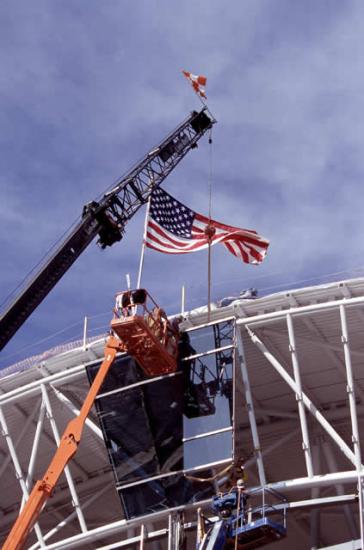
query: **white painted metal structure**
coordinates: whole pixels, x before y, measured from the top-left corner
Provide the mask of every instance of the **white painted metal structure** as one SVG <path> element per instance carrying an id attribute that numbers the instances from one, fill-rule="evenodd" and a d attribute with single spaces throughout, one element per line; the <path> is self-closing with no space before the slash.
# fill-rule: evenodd
<path id="1" fill-rule="evenodd" d="M 236 458 L 253 454 L 246 464 L 249 488 L 265 485 L 281 492 L 288 498 L 288 538 L 274 545 L 275 549 L 363 548 L 363 506 L 362 483 L 363 470 L 360 443 L 363 438 L 364 392 L 364 278 L 274 294 L 253 300 L 236 300 L 226 307 L 211 309 L 211 323 L 234 316 L 236 320 L 235 415 L 233 430 L 234 451 Z M 61 353 L 38 360 L 19 373 L 19 365 L 4 370 L 0 379 L 0 420 L 2 436 L 0 440 L 0 541 L 4 539 L 35 479 L 42 476 L 65 424 L 78 411 L 88 388 L 85 365 L 102 359 L 104 339 L 100 338 Z M 181 521 L 189 535 L 192 549 L 197 505 L 208 507 L 208 503 L 196 503 L 180 509 L 170 509 L 128 522 L 123 518 L 101 433 L 95 415 L 90 415 L 78 453 L 43 512 L 28 547 L 34 549 L 98 548 L 103 550 L 122 547 L 173 548 L 172 531 Z M 207 321 L 207 310 L 202 308 L 185 314 L 184 331 L 203 326 Z M 224 460 L 211 465 L 217 471 L 226 466 L 229 461 Z"/>

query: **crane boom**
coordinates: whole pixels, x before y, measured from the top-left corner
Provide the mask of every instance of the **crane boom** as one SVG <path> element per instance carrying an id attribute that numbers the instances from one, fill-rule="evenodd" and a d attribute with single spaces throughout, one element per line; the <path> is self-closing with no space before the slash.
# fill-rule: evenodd
<path id="1" fill-rule="evenodd" d="M 205 108 L 199 112 L 193 111 L 188 118 L 171 133 L 155 148 L 151 151 L 116 184 L 111 191 L 105 193 L 99 202 L 93 201 L 84 206 L 82 218 L 72 231 L 45 262 L 37 273 L 8 307 L 0 318 L 0 350 L 3 348 L 91 242 L 98 235 L 98 242 L 103 249 L 122 239 L 126 224 L 142 205 L 146 203 L 153 189 L 159 186 L 162 182 L 189 151 L 197 146 L 197 142 L 216 121 L 208 116 Z"/>

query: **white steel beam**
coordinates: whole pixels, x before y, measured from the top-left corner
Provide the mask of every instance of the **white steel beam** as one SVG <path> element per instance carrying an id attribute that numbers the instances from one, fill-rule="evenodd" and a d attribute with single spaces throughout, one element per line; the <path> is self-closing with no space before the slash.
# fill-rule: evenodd
<path id="1" fill-rule="evenodd" d="M 90 491 L 97 491 L 105 485 L 105 481 L 109 486 L 109 488 L 114 488 L 114 481 L 112 477 L 111 469 L 109 467 L 100 471 L 94 476 L 83 482 L 77 483 L 77 488 L 79 493 L 82 493 L 82 499 L 87 499 Z M 48 514 L 52 516 L 52 508 L 56 507 L 59 504 L 63 505 L 65 501 L 69 498 L 69 488 L 67 484 L 63 484 L 63 487 L 57 487 L 51 498 L 50 507 L 46 507 L 42 512 L 42 518 L 47 518 Z M 2 519 L 1 525 L 1 529 L 5 529 L 6 525 L 10 526 L 14 521 L 18 515 L 20 509 L 12 510 L 6 513 Z M 105 478 L 105 474 L 108 476 Z"/>
<path id="2" fill-rule="evenodd" d="M 182 442 L 185 443 L 199 439 L 207 438 L 213 436 L 232 431 L 232 427 L 230 426 L 228 427 L 219 429 L 208 432 L 206 432 L 192 436 L 188 437 L 182 439 Z"/>
<path id="3" fill-rule="evenodd" d="M 50 386 L 54 393 L 61 403 L 62 403 L 76 416 L 78 416 L 80 411 L 64 393 L 59 390 L 54 386 L 51 383 Z M 92 431 L 97 437 L 103 441 L 103 437 L 101 429 L 88 417 L 85 422 L 85 423 Z"/>
<path id="4" fill-rule="evenodd" d="M 267 484 L 267 488 L 275 490 L 279 492 L 288 492 L 292 490 L 304 490 L 316 487 L 331 486 L 338 483 L 345 484 L 349 483 L 352 484 L 357 484 L 357 474 L 356 470 L 351 470 L 349 471 L 338 472 L 320 475 L 315 475 L 311 478 L 306 477 L 280 481 Z M 260 486 L 250 487 L 248 492 L 258 490 Z"/>
<path id="5" fill-rule="evenodd" d="M 342 335 L 342 340 L 344 351 L 347 379 L 347 391 L 349 403 L 352 428 L 352 438 L 355 456 L 356 458 L 356 466 L 358 474 L 359 511 L 360 535 L 363 549 L 364 547 L 364 521 L 363 498 L 363 485 L 360 443 L 360 437 L 358 423 L 358 418 L 356 406 L 355 391 L 355 387 L 351 361 L 349 337 L 345 305 L 341 304 L 340 307 L 340 315 Z"/>
<path id="6" fill-rule="evenodd" d="M 341 304 L 345 305 L 346 307 L 359 306 L 364 303 L 364 296 L 348 299 L 336 300 L 304 306 L 293 307 L 288 310 L 292 316 L 308 314 L 314 313 L 337 308 Z M 266 324 L 280 319 L 284 319 L 287 313 L 287 310 L 281 310 L 268 313 L 255 315 L 236 320 L 237 325 L 248 325 L 252 327 L 262 324 L 267 325 Z"/>
<path id="7" fill-rule="evenodd" d="M 298 405 L 299 416 L 302 435 L 302 445 L 304 453 L 308 477 L 313 477 L 313 470 L 311 452 L 305 408 L 303 401 L 302 388 L 299 364 L 296 346 L 294 328 L 291 314 L 287 314 L 286 318 L 289 342 L 289 350 L 291 354 L 292 364 L 295 382 L 297 387 L 296 398 Z"/>
<path id="8" fill-rule="evenodd" d="M 236 331 L 237 347 L 237 353 L 240 366 L 244 389 L 245 398 L 248 412 L 248 416 L 250 425 L 258 471 L 260 483 L 263 487 L 266 483 L 266 478 L 263 461 L 261 448 L 257 426 L 252 395 L 251 390 L 248 372 L 246 364 L 241 331 L 238 326 Z"/>
<path id="9" fill-rule="evenodd" d="M 80 547 L 87 548 L 86 544 L 89 542 L 94 543 L 101 538 L 123 532 L 127 531 L 130 527 L 145 524 L 150 524 L 158 520 L 165 519 L 167 520 L 169 514 L 174 512 L 194 510 L 211 504 L 211 499 L 207 499 L 205 500 L 196 502 L 192 504 L 171 508 L 129 520 L 128 521 L 124 519 L 90 530 L 86 533 L 82 533 L 47 546 L 47 550 L 68 550 L 72 548 Z M 140 536 L 136 539 L 140 542 Z M 167 533 L 167 528 L 163 531 Z M 109 547 L 106 545 L 105 549 Z"/>
<path id="10" fill-rule="evenodd" d="M 14 401 L 18 402 L 20 397 L 29 397 L 35 394 L 39 394 L 41 391 L 41 385 L 45 383 L 53 383 L 62 382 L 66 380 L 68 384 L 70 381 L 84 376 L 85 364 L 81 364 L 74 367 L 48 376 L 34 381 L 4 393 L 0 397 L 0 405 L 7 404 Z M 90 362 L 91 365 L 99 362 L 99 360 Z"/>
<path id="11" fill-rule="evenodd" d="M 124 386 L 102 393 L 98 394 L 96 397 L 97 400 L 106 397 L 113 395 L 117 393 L 122 393 L 130 390 L 131 389 L 139 387 L 172 377 L 180 376 L 182 372 L 174 372 L 169 374 L 165 374 L 160 376 L 147 379 L 139 381 L 135 383 Z"/>
<path id="12" fill-rule="evenodd" d="M 20 485 L 23 494 L 26 499 L 30 498 L 29 497 L 28 489 L 27 489 L 23 474 L 17 454 L 16 450 L 9 432 L 6 420 L 1 405 L 0 407 L 0 421 L 2 432 L 2 434 L 5 438 L 9 449 L 10 456 L 14 466 L 15 473 Z M 38 522 L 34 526 L 34 530 L 36 534 L 38 540 L 43 548 L 44 547 L 44 543 L 42 534 Z"/>
<path id="13" fill-rule="evenodd" d="M 149 525 L 153 522 L 163 520 L 168 520 L 169 514 L 179 511 L 182 512 L 187 512 L 201 507 L 202 509 L 211 505 L 211 499 L 207 499 L 189 505 L 168 509 L 130 520 L 122 520 L 102 526 L 60 541 L 46 546 L 48 550 L 68 550 L 80 547 L 87 548 L 87 543 L 91 543 L 95 544 L 97 540 L 110 536 L 125 532 L 133 526 Z M 274 508 L 284 507 L 291 509 L 309 508 L 314 506 L 333 505 L 341 504 L 344 502 L 354 502 L 357 496 L 351 494 L 340 497 L 329 497 L 320 499 L 297 501 L 297 502 L 277 504 Z M 110 550 L 127 546 L 132 543 L 140 542 L 140 535 L 130 540 L 125 540 L 99 547 L 98 550 Z M 151 539 L 168 535 L 168 527 L 155 532 L 149 532 L 147 529 L 146 538 Z M 292 480 L 296 485 L 291 489 L 297 489 L 303 482 L 313 484 L 315 480 L 308 478 L 303 478 L 300 480 Z M 325 478 L 318 483 L 330 485 L 333 481 L 332 476 L 315 476 L 318 478 Z M 195 523 L 189 523 L 184 526 L 187 529 L 195 526 Z M 356 476 L 355 470 L 352 474 L 355 482 Z M 272 486 L 278 484 L 269 484 L 268 487 L 275 488 Z M 306 488 L 305 484 L 302 488 Z"/>
<path id="14" fill-rule="evenodd" d="M 36 406 L 28 417 L 24 424 L 22 424 L 22 428 L 16 439 L 14 443 L 14 447 L 16 450 L 20 442 L 22 442 L 24 436 L 27 432 L 37 412 L 38 406 Z M 1 478 L 10 462 L 11 462 L 11 455 L 9 454 L 4 460 L 0 468 L 0 478 Z"/>
<path id="15" fill-rule="evenodd" d="M 70 491 L 72 498 L 72 502 L 77 514 L 78 519 L 82 532 L 86 532 L 87 528 L 86 524 L 81 507 L 76 490 L 72 475 L 69 466 L 66 466 L 64 470 L 65 475 Z M 48 394 L 46 388 L 42 383 L 41 388 L 43 398 L 46 408 L 47 413 L 51 426 L 56 444 L 59 446 L 60 442 L 60 437 L 57 425 L 56 424 Z"/>
<path id="16" fill-rule="evenodd" d="M 43 398 L 42 398 L 39 411 L 39 415 L 35 431 L 32 447 L 30 455 L 26 480 L 26 485 L 28 489 L 29 489 L 33 474 L 36 461 L 37 454 L 39 446 L 40 437 L 42 432 L 45 416 L 45 404 Z M 22 505 L 23 507 L 24 499 L 23 498 Z"/>
<path id="17" fill-rule="evenodd" d="M 302 399 L 305 406 L 313 416 L 317 420 L 338 446 L 351 463 L 356 467 L 356 458 L 354 454 L 345 442 L 331 425 L 325 418 L 309 398 L 303 391 L 302 394 Z M 249 327 L 246 327 L 249 335 L 252 341 L 280 375 L 287 383 L 295 393 L 299 392 L 296 382 L 292 378 L 264 344 Z"/>
<path id="18" fill-rule="evenodd" d="M 319 548 L 320 540 L 320 508 L 318 507 L 310 512 L 310 528 L 311 550 L 316 550 Z M 312 459 L 315 473 L 317 475 L 321 473 L 321 453 L 320 440 L 317 436 L 314 440 L 312 448 Z M 320 495 L 320 487 L 313 487 L 311 490 L 311 499 L 313 500 L 317 499 Z"/>
<path id="19" fill-rule="evenodd" d="M 71 521 L 76 517 L 76 510 L 75 510 L 61 521 L 53 528 L 44 535 L 44 541 L 48 541 L 51 537 L 57 533 Z M 109 489 L 109 485 L 104 485 L 100 490 L 95 493 L 88 499 L 83 503 L 83 511 L 88 507 L 103 494 Z M 39 543 L 34 543 L 28 550 L 37 550 L 39 547 Z"/>

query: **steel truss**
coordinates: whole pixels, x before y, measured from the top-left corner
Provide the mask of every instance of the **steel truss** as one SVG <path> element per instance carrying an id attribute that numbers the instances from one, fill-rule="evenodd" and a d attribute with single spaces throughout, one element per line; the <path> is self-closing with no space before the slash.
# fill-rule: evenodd
<path id="1" fill-rule="evenodd" d="M 355 377 L 353 359 L 364 357 L 363 351 L 352 346 L 348 314 L 362 316 L 364 296 L 301 306 L 296 302 L 287 309 L 241 317 L 236 308 L 235 366 L 242 378 L 246 420 L 243 430 L 233 435 L 250 441 L 255 454 L 244 465 L 249 474 L 249 490 L 254 491 L 266 487 L 283 492 L 289 500 L 285 504 L 294 529 L 304 532 L 300 518 L 307 517 L 311 520 L 311 534 L 305 531 L 312 548 L 319 548 L 324 537 L 320 529 L 320 516 L 339 507 L 344 513 L 352 539 L 358 539 L 363 547 L 363 469 L 360 444 L 360 419 L 364 414 L 362 391 Z M 87 441 L 101 465 L 97 472 L 90 472 L 76 459 L 63 485 L 51 500 L 45 528 L 35 527 L 36 539 L 29 548 L 87 548 L 90 544 L 102 550 L 129 546 L 155 540 L 164 540 L 167 548 L 172 550 L 178 525 L 187 532 L 196 529 L 194 514 L 198 507 L 208 508 L 209 500 L 158 512 L 133 520 L 108 521 L 96 527 L 88 522 L 88 511 L 101 502 L 110 489 L 104 482 L 108 469 L 100 429 L 91 417 L 87 424 Z M 82 386 L 85 382 L 85 365 L 100 362 L 99 358 L 89 362 L 89 349 L 72 351 L 77 359 L 66 369 L 47 369 L 47 361 L 37 369 L 38 375 L 24 385 L 10 388 L 0 395 L 0 421 L 3 439 L 8 450 L 0 467 L 0 477 L 9 476 L 11 465 L 24 501 L 27 499 L 44 441 L 58 443 L 60 424 L 64 423 L 58 409 L 69 415 L 76 414 L 81 404 L 70 396 L 70 390 L 82 393 Z M 339 370 L 346 383 L 347 406 L 325 410 L 305 384 L 304 364 L 301 359 L 300 345 L 308 345 L 307 338 L 296 329 L 299 321 L 316 333 L 311 340 Z M 258 351 L 296 400 L 297 412 L 264 407 L 256 396 L 256 383 L 252 383 L 255 365 L 250 363 L 253 349 Z M 278 449 L 284 449 L 300 433 L 306 475 L 270 481 L 270 458 Z M 321 337 L 316 316 L 326 312 L 335 313 L 341 337 L 340 344 L 326 341 Z M 17 514 L 17 509 L 4 509 L 0 501 L 0 526 L 3 535 Z M 230 458 L 190 469 L 187 473 L 197 472 L 210 467 L 217 471 L 230 463 Z M 290 362 L 271 344 L 270 335 L 278 335 L 284 343 Z M 351 442 L 340 433 L 336 422 L 347 418 L 351 427 Z M 264 445 L 262 440 L 276 424 L 285 434 Z M 231 351 L 223 336 L 217 342 L 214 352 L 222 355 Z M 203 438 L 235 429 L 234 425 L 184 439 Z M 27 456 L 22 452 L 22 440 L 31 432 Z M 95 343 L 96 355 L 100 356 L 103 342 Z M 67 532 L 65 539 L 52 542 L 63 530 Z M 66 503 L 65 513 L 57 511 L 57 503 Z M 24 422 L 12 422 L 12 416 L 21 414 Z M 325 490 L 335 487 L 336 495 L 326 495 Z M 193 329 L 214 325 L 216 321 L 199 325 Z M 304 493 L 304 499 L 296 498 L 299 492 Z M 353 504 L 359 513 L 352 515 Z M 321 428 L 318 433 L 314 428 L 316 423 Z M 70 527 L 79 531 L 71 535 Z M 328 467 L 322 472 L 324 461 Z M 106 543 L 109 536 L 114 541 Z"/>

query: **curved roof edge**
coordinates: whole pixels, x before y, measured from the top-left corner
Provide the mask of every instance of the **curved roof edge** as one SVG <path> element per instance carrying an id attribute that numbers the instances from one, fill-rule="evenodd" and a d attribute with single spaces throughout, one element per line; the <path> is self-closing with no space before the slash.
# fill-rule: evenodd
<path id="1" fill-rule="evenodd" d="M 362 277 L 289 290 L 286 290 L 256 298 L 247 298 L 231 297 L 231 303 L 224 307 L 218 307 L 216 303 L 211 305 L 211 322 L 230 317 L 244 318 L 288 309 L 318 303 L 322 303 L 338 299 L 364 296 L 364 277 Z M 0 375 L 1 380 L 8 378 L 41 365 L 49 364 L 50 366 L 63 365 L 63 368 L 102 357 L 103 347 L 105 340 L 105 335 L 98 335 L 88 339 L 85 347 L 83 340 L 77 340 L 58 345 L 39 354 L 25 359 L 1 370 Z M 206 323 L 208 319 L 208 310 L 206 305 L 184 313 L 181 328 L 183 330 Z"/>

